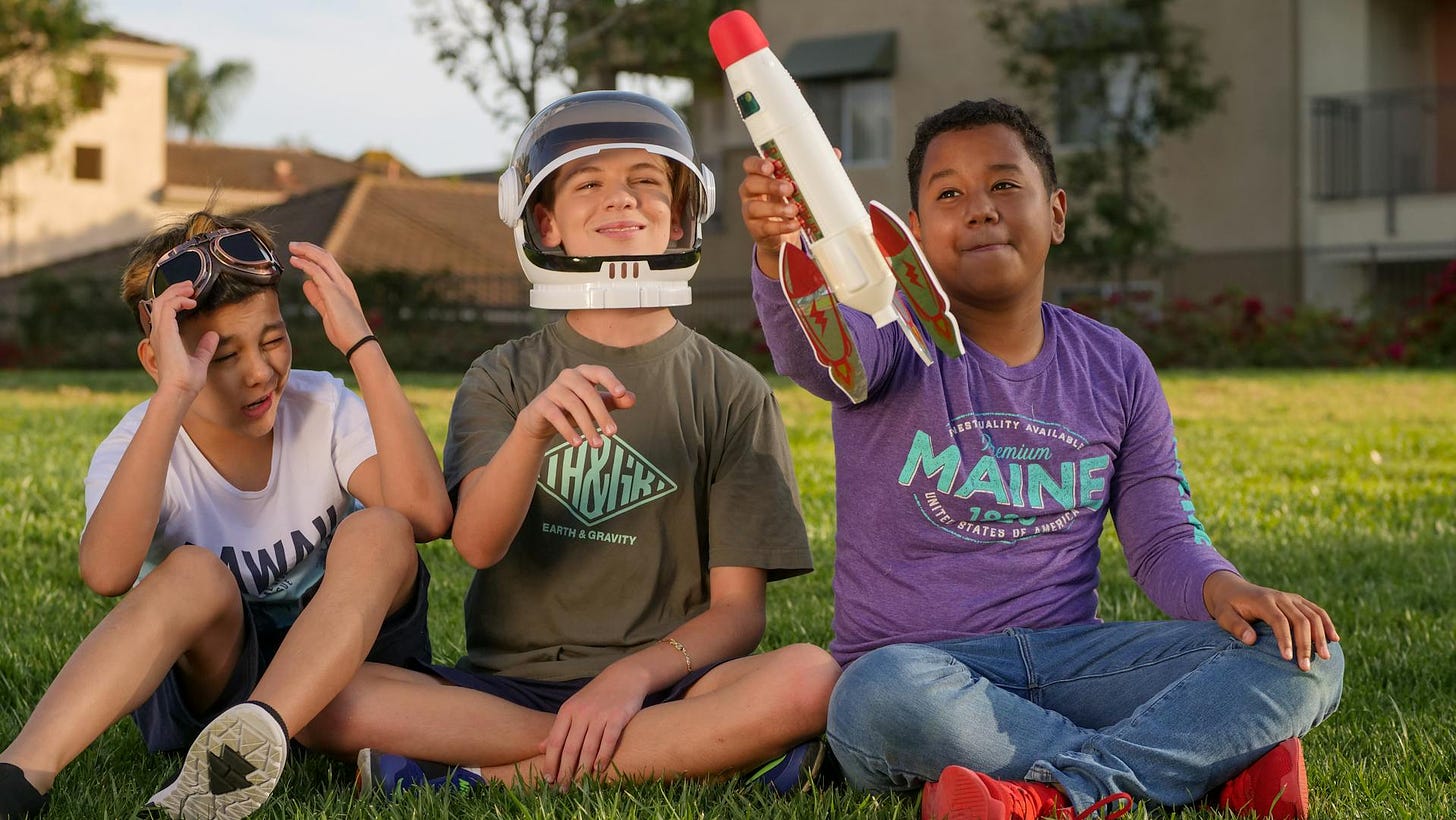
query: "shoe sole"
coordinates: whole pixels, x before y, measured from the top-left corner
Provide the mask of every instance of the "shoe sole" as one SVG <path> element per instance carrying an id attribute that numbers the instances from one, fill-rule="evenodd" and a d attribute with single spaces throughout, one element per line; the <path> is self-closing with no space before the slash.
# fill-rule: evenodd
<path id="1" fill-rule="evenodd" d="M 367 747 L 360 750 L 356 757 L 356 763 L 355 794 L 360 795 L 365 795 L 374 791 L 379 784 L 373 777 L 373 761 L 372 749 Z"/>
<path id="2" fill-rule="evenodd" d="M 1002 804 L 993 799 L 983 781 L 975 772 L 960 766 L 949 766 L 941 772 L 939 780 L 927 783 L 922 789 L 920 820 L 1006 820 Z"/>
<path id="3" fill-rule="evenodd" d="M 255 704 L 245 703 L 225 711 L 206 726 L 189 749 L 177 779 L 150 800 L 148 804 L 158 806 L 170 816 L 184 820 L 241 820 L 259 809 L 277 786 L 287 755 L 287 739 L 279 723 L 265 710 Z"/>

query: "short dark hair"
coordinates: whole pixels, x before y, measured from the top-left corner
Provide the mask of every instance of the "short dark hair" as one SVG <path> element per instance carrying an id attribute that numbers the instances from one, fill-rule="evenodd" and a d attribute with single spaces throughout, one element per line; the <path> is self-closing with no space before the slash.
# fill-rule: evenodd
<path id="1" fill-rule="evenodd" d="M 918 208 L 919 182 L 929 144 L 935 137 L 948 132 L 972 129 L 988 125 L 1003 125 L 1017 133 L 1028 153 L 1040 169 L 1048 194 L 1058 187 L 1051 146 L 1044 134 L 1021 107 L 992 98 L 984 100 L 965 100 L 923 119 L 917 126 L 914 144 L 907 158 L 907 165 L 912 210 Z"/>

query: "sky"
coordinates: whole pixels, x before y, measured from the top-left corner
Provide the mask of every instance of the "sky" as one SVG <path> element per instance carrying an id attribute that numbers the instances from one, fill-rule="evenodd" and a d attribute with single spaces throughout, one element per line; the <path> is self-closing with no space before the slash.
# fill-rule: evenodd
<path id="1" fill-rule="evenodd" d="M 505 164 L 519 126 L 504 128 L 488 117 L 462 82 L 449 78 L 434 60 L 432 41 L 414 30 L 414 0 L 249 0 L 245 2 L 130 0 L 91 0 L 94 14 L 126 32 L 196 49 L 205 71 L 226 58 L 251 62 L 254 79 L 237 98 L 213 139 L 221 143 L 272 148 L 285 140 L 349 159 L 368 149 L 385 148 L 419 173 L 430 175 L 498 168 Z"/>

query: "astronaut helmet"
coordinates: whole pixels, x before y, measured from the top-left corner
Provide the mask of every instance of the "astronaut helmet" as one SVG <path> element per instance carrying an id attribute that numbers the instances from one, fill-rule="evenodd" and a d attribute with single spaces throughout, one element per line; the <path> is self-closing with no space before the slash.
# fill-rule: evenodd
<path id="1" fill-rule="evenodd" d="M 625 90 L 580 92 L 549 104 L 533 117 L 518 140 L 509 166 L 501 175 L 498 186 L 500 219 L 513 230 L 518 259 L 531 284 L 530 306 L 551 309 L 666 307 L 691 303 L 690 283 L 701 254 L 701 227 L 713 213 L 715 201 L 714 177 L 697 159 L 691 137 L 681 118 L 670 106 L 650 97 Z M 573 160 L 618 148 L 638 148 L 668 160 L 676 224 L 682 231 L 661 254 L 613 256 L 569 256 L 561 247 L 545 247 L 533 209 L 546 191 L 552 173 Z"/>

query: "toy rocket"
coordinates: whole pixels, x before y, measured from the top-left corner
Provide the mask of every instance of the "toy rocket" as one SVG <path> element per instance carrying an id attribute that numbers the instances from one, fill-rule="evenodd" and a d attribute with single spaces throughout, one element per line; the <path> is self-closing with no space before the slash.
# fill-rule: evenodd
<path id="1" fill-rule="evenodd" d="M 761 29 L 750 14 L 736 9 L 716 19 L 709 28 L 710 43 L 726 75 L 740 114 L 761 156 L 775 161 L 775 175 L 792 182 L 808 253 L 790 241 L 780 251 L 780 282 L 815 353 L 840 389 L 855 403 L 867 397 L 866 375 L 837 305 L 845 304 L 871 316 L 879 328 L 895 321 L 925 364 L 933 361 L 924 337 L 906 311 L 906 302 L 941 350 L 956 357 L 965 354 L 959 330 L 940 285 L 905 224 L 882 204 L 872 201 L 867 212 L 817 119 L 786 69 L 771 51 Z M 897 290 L 906 296 L 905 303 L 896 298 Z"/>

